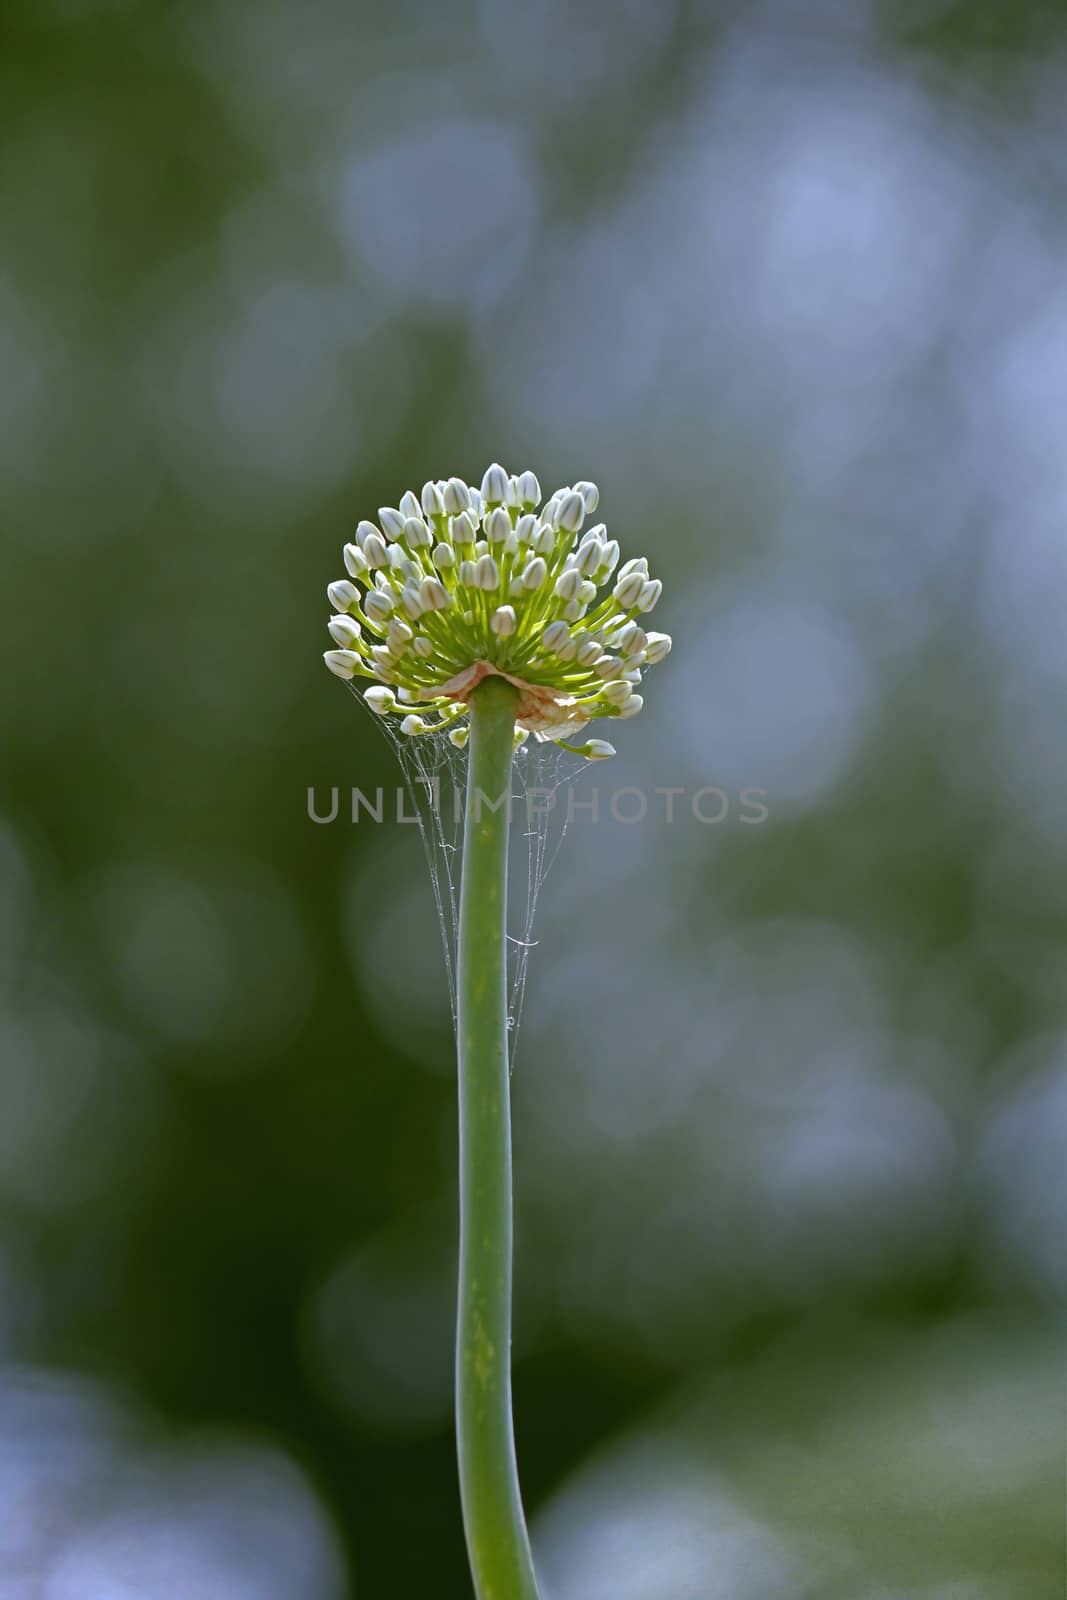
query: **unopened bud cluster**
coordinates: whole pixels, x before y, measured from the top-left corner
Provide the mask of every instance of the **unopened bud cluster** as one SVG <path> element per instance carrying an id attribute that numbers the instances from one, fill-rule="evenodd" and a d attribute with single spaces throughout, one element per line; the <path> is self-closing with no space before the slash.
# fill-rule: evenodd
<path id="1" fill-rule="evenodd" d="M 596 738 L 578 748 L 565 742 L 599 718 L 631 718 L 642 709 L 642 672 L 664 658 L 672 647 L 669 635 L 646 631 L 643 620 L 659 600 L 662 587 L 643 556 L 620 564 L 620 547 L 601 523 L 585 528 L 600 499 L 596 485 L 585 481 L 558 490 L 541 506 L 541 489 L 532 471 L 515 476 L 493 464 L 476 490 L 458 478 L 426 482 L 419 496 L 405 491 L 397 507 L 380 507 L 377 523 L 362 521 L 343 553 L 347 577 L 330 584 L 327 592 L 335 613 L 327 624 L 336 648 L 325 652 L 326 664 L 338 677 L 374 679 L 364 696 L 375 713 L 400 716 L 402 732 L 414 736 L 444 730 L 457 747 L 467 742 L 467 696 L 487 674 L 501 674 L 518 688 L 516 742 L 532 732 L 595 759 L 615 754 L 609 742 Z"/>

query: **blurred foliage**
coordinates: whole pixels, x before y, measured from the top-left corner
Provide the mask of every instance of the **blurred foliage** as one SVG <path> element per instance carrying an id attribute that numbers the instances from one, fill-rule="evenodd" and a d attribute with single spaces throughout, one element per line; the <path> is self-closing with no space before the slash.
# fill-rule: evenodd
<path id="1" fill-rule="evenodd" d="M 307 787 L 395 785 L 393 754 L 320 664 L 326 588 L 354 520 L 426 477 L 502 460 L 555 482 L 595 477 L 612 533 L 654 557 L 677 650 L 619 758 L 618 783 L 764 788 L 767 826 L 574 826 L 547 887 L 515 1090 L 519 1207 L 516 1426 L 538 1549 L 557 1600 L 1042 1598 L 1062 1586 L 1062 1376 L 1048 1333 L 1063 1299 L 1065 1051 L 1063 399 L 1067 378 L 1062 161 L 1066 21 L 1053 4 L 700 5 L 691 0 L 302 7 L 9 0 L 0 23 L 0 507 L 8 569 L 0 842 L 4 1071 L 0 1083 L 1 1471 L 22 1510 L 0 1541 L 0 1594 L 297 1597 L 467 1593 L 448 1410 L 455 1188 L 451 1046 L 436 927 L 414 832 L 309 823 Z"/>

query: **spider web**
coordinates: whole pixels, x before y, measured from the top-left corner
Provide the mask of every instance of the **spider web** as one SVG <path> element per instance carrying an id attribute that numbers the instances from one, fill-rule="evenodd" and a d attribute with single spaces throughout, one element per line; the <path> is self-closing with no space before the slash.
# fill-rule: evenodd
<path id="1" fill-rule="evenodd" d="M 516 751 L 511 768 L 511 839 L 508 868 L 508 997 L 509 1059 L 513 1070 L 524 1003 L 539 899 L 546 878 L 556 860 L 568 829 L 568 809 L 560 797 L 591 763 L 551 742 L 529 739 Z M 389 718 L 368 713 L 396 754 L 419 829 L 441 935 L 453 1025 L 457 1025 L 458 922 L 468 754 L 452 745 L 445 732 L 409 737 L 400 733 Z"/>

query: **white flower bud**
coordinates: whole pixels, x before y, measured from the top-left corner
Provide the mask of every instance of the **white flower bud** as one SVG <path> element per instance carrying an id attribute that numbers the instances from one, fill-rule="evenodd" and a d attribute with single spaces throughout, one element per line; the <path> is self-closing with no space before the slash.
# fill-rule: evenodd
<path id="1" fill-rule="evenodd" d="M 383 568 L 388 565 L 389 559 L 387 547 L 380 534 L 373 532 L 367 535 L 363 545 L 363 553 L 368 563 L 371 568 Z"/>
<path id="2" fill-rule="evenodd" d="M 424 635 L 418 635 L 414 638 L 413 645 L 414 652 L 423 659 L 428 659 L 433 653 L 433 645 L 429 638 Z"/>
<path id="3" fill-rule="evenodd" d="M 621 718 L 627 719 L 637 715 L 643 707 L 643 697 L 639 694 L 631 694 L 619 709 L 617 715 Z"/>
<path id="4" fill-rule="evenodd" d="M 512 509 L 520 509 L 521 503 L 517 477 L 513 474 L 509 479 L 505 504 Z"/>
<path id="5" fill-rule="evenodd" d="M 595 674 L 607 680 L 615 677 L 622 665 L 620 658 L 609 654 L 602 654 L 592 665 L 592 669 Z"/>
<path id="6" fill-rule="evenodd" d="M 570 630 L 567 624 L 561 621 L 555 621 L 547 626 L 543 631 L 541 639 L 542 647 L 549 652 L 556 653 L 565 645 L 570 637 Z"/>
<path id="7" fill-rule="evenodd" d="M 563 617 L 569 622 L 574 622 L 580 619 L 585 613 L 585 608 L 578 599 L 574 599 L 566 604 L 563 608 Z"/>
<path id="8" fill-rule="evenodd" d="M 645 655 L 648 665 L 654 665 L 663 660 L 670 652 L 672 645 L 671 635 L 664 633 L 648 632 L 645 648 Z"/>
<path id="9" fill-rule="evenodd" d="M 411 490 L 407 490 L 400 499 L 399 506 L 400 513 L 405 519 L 421 518 L 421 504 L 419 500 Z"/>
<path id="10" fill-rule="evenodd" d="M 623 579 L 636 572 L 640 572 L 643 578 L 648 578 L 648 560 L 644 557 L 628 559 L 619 569 L 619 580 Z"/>
<path id="11" fill-rule="evenodd" d="M 579 665 L 588 666 L 600 658 L 603 653 L 603 646 L 599 640 L 592 638 L 586 638 L 578 646 L 576 659 Z"/>
<path id="12" fill-rule="evenodd" d="M 450 515 L 456 515 L 466 510 L 471 505 L 471 497 L 469 488 L 462 479 L 454 477 L 449 479 L 443 491 L 443 499 L 445 511 Z"/>
<path id="13" fill-rule="evenodd" d="M 421 508 L 425 516 L 429 518 L 443 515 L 445 510 L 441 489 L 435 481 L 429 480 L 423 486 L 420 499 Z"/>
<path id="14" fill-rule="evenodd" d="M 484 591 L 491 591 L 497 589 L 500 581 L 498 565 L 492 556 L 485 554 L 478 559 L 476 566 L 476 585 Z"/>
<path id="15" fill-rule="evenodd" d="M 363 578 L 370 566 L 358 544 L 345 544 L 343 551 L 343 557 L 346 570 L 351 578 L 356 579 Z"/>
<path id="16" fill-rule="evenodd" d="M 364 692 L 364 700 L 375 714 L 383 715 L 396 709 L 397 702 L 395 694 L 391 689 L 381 686 L 373 686 Z"/>
<path id="17" fill-rule="evenodd" d="M 340 613 L 347 612 L 353 607 L 358 605 L 360 597 L 359 590 L 349 580 L 337 580 L 328 585 L 327 596 L 335 612 Z"/>
<path id="18" fill-rule="evenodd" d="M 452 545 L 442 541 L 435 546 L 432 553 L 432 559 L 434 564 L 438 569 L 445 570 L 453 567 L 456 559 L 455 551 Z"/>
<path id="19" fill-rule="evenodd" d="M 558 517 L 558 526 L 573 533 L 580 531 L 585 515 L 585 506 L 580 494 L 572 492 L 564 497 L 559 506 Z"/>
<path id="20" fill-rule="evenodd" d="M 477 538 L 477 522 L 470 511 L 464 511 L 450 521 L 449 533 L 454 544 L 471 543 Z"/>
<path id="21" fill-rule="evenodd" d="M 477 587 L 479 583 L 477 562 L 467 559 L 460 563 L 458 571 L 458 582 L 465 587 Z"/>
<path id="22" fill-rule="evenodd" d="M 548 572 L 547 565 L 544 559 L 536 556 L 524 569 L 521 580 L 523 587 L 528 590 L 536 590 L 545 582 Z"/>
<path id="23" fill-rule="evenodd" d="M 615 747 L 608 741 L 597 739 L 590 739 L 581 748 L 582 752 L 588 759 L 593 760 L 607 759 L 613 757 L 616 753 Z"/>
<path id="24" fill-rule="evenodd" d="M 638 601 L 638 607 L 642 613 L 648 613 L 653 609 L 662 593 L 663 585 L 660 579 L 651 579 L 643 585 Z"/>
<path id="25" fill-rule="evenodd" d="M 358 546 L 363 549 L 368 536 L 373 535 L 380 537 L 379 530 L 376 525 L 368 520 L 364 519 L 357 524 L 355 539 Z"/>
<path id="26" fill-rule="evenodd" d="M 408 736 L 417 736 L 427 731 L 427 725 L 422 717 L 416 714 L 407 714 L 401 722 L 401 732 Z"/>
<path id="27" fill-rule="evenodd" d="M 331 617 L 327 625 L 329 633 L 337 645 L 343 648 L 353 650 L 363 634 L 357 621 L 346 615 L 336 615 Z"/>
<path id="28" fill-rule="evenodd" d="M 570 568 L 561 573 L 555 584 L 554 593 L 562 600 L 569 602 L 576 599 L 581 583 L 581 574 L 574 568 Z"/>
<path id="29" fill-rule="evenodd" d="M 601 692 L 603 697 L 611 703 L 617 706 L 624 704 L 630 697 L 632 693 L 632 685 L 624 679 L 620 678 L 606 682 Z"/>
<path id="30" fill-rule="evenodd" d="M 362 664 L 359 655 L 349 650 L 331 650 L 324 652 L 323 659 L 329 670 L 335 675 L 345 680 L 351 680 L 358 667 Z"/>
<path id="31" fill-rule="evenodd" d="M 452 596 L 437 577 L 427 576 L 422 581 L 419 587 L 419 597 L 425 609 L 440 610 L 446 609 L 452 605 Z"/>
<path id="32" fill-rule="evenodd" d="M 530 540 L 530 547 L 542 556 L 550 557 L 555 550 L 556 538 L 554 531 L 546 526 L 541 528 L 538 534 Z"/>
<path id="33" fill-rule="evenodd" d="M 580 481 L 573 486 L 575 492 L 581 496 L 586 514 L 592 514 L 596 509 L 599 502 L 599 490 L 595 484 L 587 481 Z"/>
<path id="34" fill-rule="evenodd" d="M 403 547 L 399 544 L 393 544 L 388 547 L 388 564 L 390 569 L 395 572 L 402 572 L 408 564 L 409 559 Z M 381 577 L 380 571 L 377 577 Z"/>
<path id="35" fill-rule="evenodd" d="M 515 528 L 515 532 L 520 544 L 531 544 L 536 537 L 539 525 L 536 517 L 531 513 L 526 513 L 518 518 Z"/>
<path id="36" fill-rule="evenodd" d="M 590 580 L 586 579 L 580 583 L 577 597 L 578 601 L 585 607 L 592 603 L 597 594 L 597 585 Z"/>
<path id="37" fill-rule="evenodd" d="M 426 523 L 419 517 L 411 517 L 405 521 L 403 529 L 403 536 L 410 549 L 428 548 L 432 542 L 432 536 Z"/>
<path id="38" fill-rule="evenodd" d="M 448 738 L 451 744 L 459 749 L 463 749 L 469 741 L 469 725 L 464 725 L 459 727 L 453 727 L 448 734 Z"/>
<path id="39" fill-rule="evenodd" d="M 536 507 L 541 501 L 541 489 L 538 479 L 532 471 L 526 470 L 519 475 L 517 486 L 521 505 L 528 508 Z"/>
<path id="40" fill-rule="evenodd" d="M 603 547 L 603 565 L 609 575 L 614 570 L 618 563 L 620 555 L 620 547 L 617 540 L 609 540 Z"/>
<path id="41" fill-rule="evenodd" d="M 577 640 L 570 638 L 557 648 L 555 653 L 560 661 L 566 662 L 570 662 L 574 660 L 577 652 Z"/>
<path id="42" fill-rule="evenodd" d="M 578 569 L 584 577 L 591 578 L 598 570 L 601 564 L 603 548 L 598 540 L 593 540 L 582 548 L 579 553 L 577 563 Z"/>
<path id="43" fill-rule="evenodd" d="M 400 597 L 400 602 L 408 618 L 413 621 L 421 617 L 427 608 L 422 602 L 418 588 L 412 584 L 405 586 Z"/>
<path id="44" fill-rule="evenodd" d="M 509 485 L 509 476 L 499 464 L 493 464 L 486 471 L 481 484 L 481 494 L 487 506 L 499 506 L 506 503 Z"/>
<path id="45" fill-rule="evenodd" d="M 495 609 L 490 619 L 490 628 L 496 634 L 502 637 L 510 636 L 515 632 L 516 622 L 516 616 L 514 608 L 508 604 Z"/>
<path id="46" fill-rule="evenodd" d="M 635 571 L 620 577 L 613 590 L 613 597 L 618 605 L 624 609 L 630 609 L 638 603 L 644 586 L 645 580 L 641 573 Z"/>
<path id="47" fill-rule="evenodd" d="M 413 631 L 410 626 L 399 618 L 394 617 L 389 620 L 386 635 L 386 641 L 390 648 L 397 654 L 402 653 L 411 642 L 414 636 Z"/>
<path id="48" fill-rule="evenodd" d="M 388 540 L 395 540 L 401 536 L 403 532 L 405 518 L 396 508 L 388 507 L 380 507 L 378 511 L 379 522 L 383 533 Z"/>
<path id="49" fill-rule="evenodd" d="M 364 605 L 364 609 L 368 618 L 376 622 L 384 622 L 394 610 L 395 602 L 394 598 L 390 593 L 376 589 L 368 592 Z"/>
<path id="50" fill-rule="evenodd" d="M 503 507 L 499 506 L 489 514 L 486 523 L 486 532 L 490 543 L 497 544 L 502 543 L 513 530 L 508 512 Z"/>

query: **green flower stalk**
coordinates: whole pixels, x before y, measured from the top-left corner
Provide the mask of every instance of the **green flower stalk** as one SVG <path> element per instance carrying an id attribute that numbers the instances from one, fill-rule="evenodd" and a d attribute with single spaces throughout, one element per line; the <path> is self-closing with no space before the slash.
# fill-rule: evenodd
<path id="1" fill-rule="evenodd" d="M 507 804 L 494 809 L 501 795 L 509 794 L 517 689 L 500 677 L 490 677 L 475 690 L 470 703 L 471 733 L 460 903 L 457 986 L 460 1159 L 460 1249 L 456 1357 L 456 1431 L 462 1505 L 475 1592 L 481 1599 L 538 1600 L 519 1487 L 512 1422 L 510 1364 L 512 1248 L 512 1201 L 506 957 Z"/>
<path id="2" fill-rule="evenodd" d="M 507 997 L 507 869 L 511 771 L 515 748 L 531 735 L 597 760 L 616 753 L 606 739 L 570 740 L 607 719 L 629 719 L 642 709 L 642 673 L 670 652 L 670 636 L 646 631 L 639 620 L 656 606 L 662 587 L 641 557 L 619 566 L 620 550 L 602 523 L 582 532 L 600 497 L 587 481 L 556 491 L 540 510 L 541 490 L 532 471 L 512 476 L 494 463 L 476 491 L 458 478 L 426 482 L 419 497 L 407 490 L 396 508 L 380 508 L 378 524 L 361 521 L 343 556 L 348 577 L 330 584 L 332 650 L 325 652 L 326 665 L 341 679 L 371 679 L 363 697 L 378 716 L 399 718 L 403 735 L 444 737 L 469 752 L 457 957 L 460 1171 L 460 1247 L 456 1364 L 456 1427 L 462 1508 L 477 1600 L 537 1600 L 538 1593 L 520 1495 L 511 1410 L 512 1197 Z"/>

